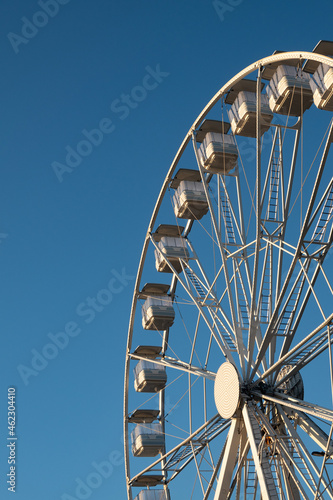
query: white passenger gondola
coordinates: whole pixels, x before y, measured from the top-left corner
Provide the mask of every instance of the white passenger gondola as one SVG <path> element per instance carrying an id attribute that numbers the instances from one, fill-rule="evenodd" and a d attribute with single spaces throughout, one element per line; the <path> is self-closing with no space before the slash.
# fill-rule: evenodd
<path id="1" fill-rule="evenodd" d="M 134 369 L 134 387 L 137 392 L 147 392 L 154 393 L 164 389 L 167 381 L 167 376 L 166 372 L 165 367 L 157 363 L 151 361 L 145 360 L 140 360 L 136 365 Z"/>
<path id="2" fill-rule="evenodd" d="M 142 307 L 142 325 L 145 330 L 158 330 L 162 331 L 171 327 L 174 321 L 175 315 L 171 297 L 167 293 L 169 289 L 169 285 L 152 283 L 146 283 L 138 297 L 146 299 Z"/>
<path id="3" fill-rule="evenodd" d="M 162 431 L 162 425 L 159 423 L 154 423 L 148 424 L 137 424 L 131 434 L 132 446 L 132 452 L 135 457 L 153 457 L 159 454 L 164 452 L 165 446 L 165 437 Z"/>
<path id="4" fill-rule="evenodd" d="M 304 70 L 313 75 L 310 81 L 311 89 L 313 93 L 313 99 L 317 108 L 330 111 L 333 111 L 333 70 L 330 66 L 315 61 L 307 60 L 304 66 Z M 333 42 L 321 40 L 313 50 L 314 53 L 318 53 L 333 58 Z"/>
<path id="5" fill-rule="evenodd" d="M 162 296 L 148 297 L 143 305 L 142 310 L 142 325 L 144 329 L 149 330 L 165 330 L 173 325 L 175 314 L 173 306 L 171 298 L 168 296 Z"/>
<path id="6" fill-rule="evenodd" d="M 312 88 L 314 102 L 317 107 L 324 110 L 333 111 L 333 68 L 328 66 L 324 64 L 320 64 L 314 74 L 310 82 L 311 90 Z"/>
<path id="7" fill-rule="evenodd" d="M 190 219 L 201 219 L 208 211 L 208 204 L 201 178 L 200 172 L 197 170 L 180 168 L 175 175 L 170 184 L 170 188 L 174 189 L 175 193 L 173 197 L 174 212 L 177 218 Z"/>
<path id="8" fill-rule="evenodd" d="M 225 102 L 231 104 L 230 113 L 229 115 L 231 124 L 232 132 L 237 135 L 252 137 L 256 137 L 256 110 L 257 106 L 256 87 L 257 83 L 255 81 L 243 79 L 234 86 L 226 97 Z M 261 135 L 270 128 L 270 123 L 274 117 L 268 103 L 268 97 L 265 95 L 261 95 L 261 125 L 260 129 Z"/>
<path id="9" fill-rule="evenodd" d="M 201 219 L 208 211 L 208 204 L 203 186 L 201 182 L 196 182 L 184 180 L 180 182 L 178 189 L 177 188 L 173 197 L 175 215 L 179 218 L 192 219 Z"/>
<path id="10" fill-rule="evenodd" d="M 180 260 L 188 261 L 189 257 L 189 251 L 187 247 L 186 240 L 181 237 L 175 237 L 163 236 L 158 244 L 159 250 L 155 250 L 156 269 L 160 272 L 165 272 L 169 273 L 173 272 L 169 265 L 169 262 L 178 274 L 182 271 L 182 266 Z"/>
<path id="11" fill-rule="evenodd" d="M 313 97 L 310 85 L 310 75 L 298 67 L 300 61 L 297 61 L 297 65 L 284 64 L 277 67 L 269 83 L 266 88 L 270 109 L 275 113 L 294 116 L 300 116 L 302 112 L 310 108 L 313 102 Z"/>
<path id="12" fill-rule="evenodd" d="M 178 274 L 182 271 L 184 263 L 188 261 L 190 255 L 186 240 L 186 239 L 181 236 L 185 227 L 174 225 L 161 224 L 152 236 L 157 248 L 155 248 L 155 267 L 160 272 L 173 273 L 172 267 Z"/>
<path id="13" fill-rule="evenodd" d="M 201 159 L 202 165 L 206 170 L 212 173 L 221 173 L 226 174 L 235 167 L 237 163 L 238 153 L 236 145 L 233 136 L 219 133 L 210 132 L 207 133 L 199 150 L 199 155 Z"/>
<path id="14" fill-rule="evenodd" d="M 198 150 L 199 159 L 203 168 L 210 173 L 221 173 L 226 174 L 236 166 L 238 157 L 238 150 L 232 135 L 227 135 L 230 128 L 230 123 L 206 119 L 202 124 L 196 134 L 196 141 L 201 144 Z"/>
<path id="15" fill-rule="evenodd" d="M 154 490 L 143 490 L 136 496 L 134 500 L 170 500 L 170 496 L 168 492 L 162 489 Z"/>

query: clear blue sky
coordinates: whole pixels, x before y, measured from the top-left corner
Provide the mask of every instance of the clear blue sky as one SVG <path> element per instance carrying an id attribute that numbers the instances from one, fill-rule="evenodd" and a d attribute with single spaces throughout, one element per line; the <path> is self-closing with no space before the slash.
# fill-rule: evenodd
<path id="1" fill-rule="evenodd" d="M 92 500 L 124 499 L 126 495 L 123 465 L 122 423 L 124 355 L 134 278 L 147 225 L 161 185 L 173 157 L 190 125 L 210 98 L 229 78 L 252 62 L 277 50 L 311 50 L 320 39 L 332 39 L 332 1 L 323 0 L 318 8 L 311 2 L 282 0 L 278 3 L 225 0 L 228 10 L 219 16 L 212 1 L 149 1 L 67 0 L 57 1 L 14 0 L 0 3 L 1 118 L 0 177 L 0 257 L 1 275 L 0 298 L 1 361 L 0 422 L 0 497 L 5 500 L 13 495 L 7 489 L 7 387 L 14 386 L 17 391 L 17 500 L 66 500 L 76 498 L 77 479 L 94 481 L 96 465 L 106 460 L 113 462 L 113 470 L 89 496 Z M 100 292 L 109 285 L 112 291 L 108 296 Z M 39 357 L 43 351 L 49 357 L 47 364 Z M 132 92 L 136 97 L 136 102 L 125 97 Z M 106 306 L 98 305 L 94 300 L 97 296 Z M 135 88 L 144 84 L 146 91 Z M 82 155 L 73 154 L 78 148 Z"/>

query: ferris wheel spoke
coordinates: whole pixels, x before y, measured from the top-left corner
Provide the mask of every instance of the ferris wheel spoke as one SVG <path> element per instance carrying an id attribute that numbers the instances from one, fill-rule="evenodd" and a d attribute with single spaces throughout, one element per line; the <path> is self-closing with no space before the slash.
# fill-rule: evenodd
<path id="1" fill-rule="evenodd" d="M 298 456 L 298 460 L 303 464 L 303 471 L 305 468 L 309 484 L 311 484 L 314 491 L 312 492 L 317 492 L 318 483 L 318 479 L 322 482 L 322 485 L 329 495 L 332 500 L 333 494 L 332 488 L 328 488 L 329 485 L 327 484 L 325 479 L 321 477 L 320 471 L 315 463 L 312 458 L 309 452 L 295 429 L 288 418 L 280 405 L 276 405 L 278 411 L 280 416 L 281 416 L 288 434 L 290 438 L 292 448 Z M 311 427 L 312 432 L 312 436 L 315 429 L 312 425 Z M 315 476 L 319 478 L 316 480 Z M 327 440 L 329 439 L 327 435 Z M 309 467 L 310 464 L 311 470 Z"/>
<path id="2" fill-rule="evenodd" d="M 332 457 L 333 453 L 333 443 L 332 439 L 330 439 L 328 434 L 312 419 L 306 414 L 301 411 L 297 411 L 297 424 L 313 441 L 315 443 L 326 453 L 328 457 Z M 284 407 L 284 411 L 289 418 L 294 418 L 296 413 L 292 410 Z M 321 456 L 321 453 L 317 454 Z"/>
<path id="3" fill-rule="evenodd" d="M 309 499 L 297 476 L 298 468 L 294 462 L 294 449 L 286 444 L 286 434 L 280 423 L 276 422 L 276 414 L 275 417 L 275 427 L 274 429 L 264 414 L 259 410 L 257 410 L 258 415 L 261 426 L 261 431 L 263 435 L 261 443 L 261 453 L 269 457 L 269 461 L 274 477 L 275 484 L 280 498 L 284 498 L 285 493 L 288 499 L 296 500 L 301 497 L 307 500 Z"/>
<path id="4" fill-rule="evenodd" d="M 304 413 L 309 414 L 321 419 L 333 422 L 333 411 L 315 404 L 310 403 L 294 397 L 291 397 L 283 393 L 279 393 L 275 392 L 273 396 L 267 394 L 263 394 L 254 392 L 255 395 L 265 400 L 274 402 L 275 404 L 279 404 L 295 410 L 303 411 Z"/>
<path id="5" fill-rule="evenodd" d="M 242 412 L 252 454 L 256 469 L 256 472 L 260 486 L 261 495 L 264 500 L 276 499 L 279 498 L 275 483 L 273 478 L 272 471 L 268 454 L 265 452 L 261 452 L 262 434 L 261 428 L 258 422 L 257 415 L 257 409 L 250 403 L 245 403 Z"/>
<path id="6" fill-rule="evenodd" d="M 130 354 L 131 359 L 142 360 L 148 363 L 152 362 L 151 363 L 175 370 L 179 370 L 193 375 L 209 379 L 210 380 L 215 380 L 215 373 L 202 368 L 198 367 L 192 365 L 175 358 L 169 356 L 165 356 L 160 359 L 156 358 L 152 359 L 142 356 L 132 353 L 134 354 Z"/>
<path id="7" fill-rule="evenodd" d="M 251 487 L 250 485 L 251 481 L 253 484 L 253 477 L 249 478 L 248 470 L 245 472 L 244 470 L 246 466 L 247 460 L 247 456 L 250 448 L 250 444 L 245 432 L 243 432 L 239 449 L 239 453 L 237 466 L 232 483 L 231 483 L 228 497 L 230 498 L 234 491 L 236 486 L 236 498 L 239 499 L 242 491 L 241 488 L 244 487 L 244 491 L 247 491 Z M 242 472 L 244 471 L 244 477 L 244 485 L 242 485 Z M 247 497 L 246 493 L 245 495 L 246 499 Z"/>
<path id="8" fill-rule="evenodd" d="M 282 408 L 276 405 L 274 411 L 274 429 L 268 418 L 257 407 L 256 412 L 256 419 L 261 432 L 259 436 L 261 439 L 259 449 L 259 453 L 261 460 L 267 462 L 266 469 L 270 468 L 275 486 L 278 495 L 283 498 L 285 490 L 290 498 L 298 498 L 300 493 L 306 500 L 308 497 L 299 480 L 301 478 L 313 494 L 315 493 L 317 486 L 316 480 L 309 466 L 309 463 L 319 477 L 319 472 L 314 463 L 309 453 L 304 446 L 299 437 L 286 416 L 283 412 Z"/>
<path id="9" fill-rule="evenodd" d="M 226 500 L 228 496 L 229 491 L 233 472 L 236 465 L 237 453 L 240 442 L 241 436 L 241 430 L 242 422 L 240 418 L 232 418 L 230 429 L 228 434 L 225 448 L 223 461 L 221 467 L 215 493 L 214 500 Z"/>
<path id="10" fill-rule="evenodd" d="M 261 239 L 261 213 L 262 209 L 261 198 L 261 119 L 261 77 L 262 67 L 259 66 L 257 75 L 256 86 L 256 169 L 256 190 L 255 207 L 256 225 L 255 229 L 256 237 L 255 244 L 254 261 L 252 275 L 252 283 L 250 297 L 249 329 L 248 332 L 248 347 L 247 345 L 249 361 L 253 359 L 255 340 L 257 338 L 258 322 L 255 316 L 259 268 L 259 255 Z M 252 369 L 253 371 L 253 365 L 248 362 L 246 378 L 248 379 Z M 264 356 L 261 357 L 260 363 L 263 360 Z M 259 368 L 260 364 L 255 368 Z"/>

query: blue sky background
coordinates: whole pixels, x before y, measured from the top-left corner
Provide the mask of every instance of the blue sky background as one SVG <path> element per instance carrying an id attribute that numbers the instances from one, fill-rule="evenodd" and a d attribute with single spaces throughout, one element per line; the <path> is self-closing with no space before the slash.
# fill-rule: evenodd
<path id="1" fill-rule="evenodd" d="M 122 433 L 123 379 L 126 338 L 133 286 L 145 233 L 155 201 L 169 166 L 187 130 L 206 103 L 227 80 L 250 63 L 277 50 L 311 50 L 320 39 L 332 39 L 333 2 L 324 0 L 318 9 L 312 2 L 282 0 L 278 3 L 225 0 L 228 10 L 219 16 L 212 1 L 112 1 L 64 0 L 53 17 L 40 16 L 41 4 L 34 0 L 14 0 L 0 3 L 1 118 L 0 123 L 0 257 L 1 275 L 0 298 L 1 360 L 0 423 L 0 498 L 11 498 L 6 486 L 7 462 L 7 387 L 14 386 L 17 391 L 17 500 L 67 500 L 76 497 L 77 477 L 84 481 L 95 469 L 93 463 L 113 460 L 114 469 L 88 497 L 94 500 L 125 498 Z M 75 149 L 85 137 L 82 131 L 96 129 L 103 119 L 108 131 L 73 170 L 57 176 L 51 164 L 64 163 L 68 147 Z M 121 112 L 116 100 L 141 85 L 146 75 L 158 66 L 165 76 L 136 105 Z M 19 365 L 32 369 L 32 358 L 51 342 L 49 337 L 65 330 L 75 333 L 63 349 L 49 351 L 48 365 L 20 377 Z M 112 278 L 112 302 L 93 312 L 87 302 L 108 286 Z M 23 18 L 45 25 L 30 33 L 30 38 L 18 39 L 26 22 Z"/>

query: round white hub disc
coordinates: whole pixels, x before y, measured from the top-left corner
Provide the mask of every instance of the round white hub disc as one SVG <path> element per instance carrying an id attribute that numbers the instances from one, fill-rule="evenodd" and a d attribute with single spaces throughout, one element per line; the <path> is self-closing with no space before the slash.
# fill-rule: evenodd
<path id="1" fill-rule="evenodd" d="M 221 416 L 226 419 L 234 416 L 238 407 L 240 398 L 240 384 L 237 369 L 229 362 L 225 362 L 219 368 L 216 376 L 214 388 L 214 393 L 215 403 L 218 411 Z"/>

